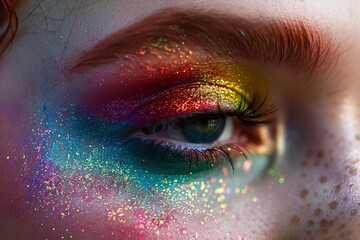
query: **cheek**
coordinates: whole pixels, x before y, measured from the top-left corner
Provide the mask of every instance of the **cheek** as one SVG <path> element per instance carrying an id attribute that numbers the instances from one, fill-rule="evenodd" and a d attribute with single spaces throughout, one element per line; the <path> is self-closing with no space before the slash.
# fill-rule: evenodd
<path id="1" fill-rule="evenodd" d="M 314 126 L 309 125 L 314 129 L 309 132 L 305 132 L 307 139 L 302 141 L 306 144 L 303 151 L 299 151 L 299 146 L 295 148 L 296 152 L 300 152 L 299 158 L 289 157 L 289 163 L 294 162 L 287 174 L 291 180 L 289 178 L 287 189 L 290 193 L 286 199 L 282 199 L 280 204 L 289 201 L 289 207 L 284 209 L 286 212 L 286 219 L 282 219 L 292 227 L 288 229 L 289 236 L 293 236 L 296 233 L 302 233 L 304 239 L 358 239 L 360 235 L 359 228 L 359 216 L 358 211 L 360 204 L 359 198 L 360 194 L 359 184 L 360 180 L 359 172 L 360 158 L 359 152 L 353 150 L 360 148 L 359 134 L 355 131 L 358 127 L 353 115 L 356 111 L 347 102 L 345 107 L 338 110 L 342 114 L 333 118 L 328 118 L 334 114 L 323 114 L 319 121 L 314 120 Z"/>
<path id="2" fill-rule="evenodd" d="M 232 202 L 228 212 L 216 215 L 216 219 L 206 227 L 217 234 L 227 233 L 231 236 L 238 236 L 251 239 L 352 239 L 358 239 L 360 235 L 359 226 L 360 215 L 359 211 L 360 201 L 360 191 L 359 186 L 360 178 L 358 172 L 360 162 L 353 154 L 351 150 L 359 147 L 357 137 L 348 140 L 350 144 L 344 146 L 344 139 L 340 140 L 334 137 L 330 137 L 321 144 L 314 144 L 303 151 L 297 150 L 297 156 L 288 157 L 286 166 L 275 175 L 269 175 L 260 183 L 254 184 L 249 193 Z M 279 181 L 282 177 L 286 180 L 282 183 Z"/>
<path id="3" fill-rule="evenodd" d="M 303 159 L 298 166 L 300 170 L 292 187 L 297 190 L 293 191 L 294 195 L 290 197 L 293 201 L 293 210 L 289 210 L 288 222 L 292 227 L 295 232 L 303 232 L 306 239 L 356 239 L 360 236 L 359 225 L 359 216 L 358 211 L 360 204 L 359 199 L 360 193 L 358 184 L 359 182 L 359 177 L 358 173 L 359 161 L 348 156 L 350 152 L 346 152 L 346 146 L 341 154 L 334 153 L 340 149 L 331 148 L 309 149 L 306 152 Z M 338 143 L 331 146 L 340 146 Z M 353 144 L 357 144 L 353 140 Z"/>

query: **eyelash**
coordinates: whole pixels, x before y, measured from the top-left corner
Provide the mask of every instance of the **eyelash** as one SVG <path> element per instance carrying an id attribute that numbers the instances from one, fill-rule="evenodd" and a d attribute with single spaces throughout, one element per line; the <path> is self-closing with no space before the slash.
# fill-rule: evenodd
<path id="1" fill-rule="evenodd" d="M 234 153 L 231 155 L 229 149 L 233 150 L 240 154 L 247 160 L 247 154 L 251 153 L 251 149 L 239 146 L 235 144 L 227 144 L 210 148 L 202 149 L 190 149 L 169 141 L 149 139 L 143 136 L 133 136 L 124 143 L 124 147 L 131 145 L 134 146 L 134 151 L 138 150 L 138 146 L 141 146 L 141 149 L 149 149 L 152 154 L 156 150 L 158 156 L 170 156 L 181 159 L 188 162 L 188 173 L 198 171 L 200 160 L 205 162 L 208 169 L 212 168 L 215 163 L 222 161 L 229 162 L 233 171 L 235 170 L 233 157 Z M 182 122 L 191 118 L 196 119 L 210 119 L 232 117 L 236 117 L 243 126 L 255 126 L 263 124 L 273 123 L 275 121 L 274 114 L 278 109 L 273 105 L 264 109 L 268 96 L 266 95 L 262 98 L 253 93 L 251 102 L 246 101 L 245 97 L 242 97 L 238 104 L 238 108 L 233 111 L 222 111 L 219 103 L 216 111 L 205 111 L 184 116 L 169 120 L 163 120 L 146 126 L 140 129 L 146 135 L 150 135 L 158 132 L 165 131 L 170 127 L 177 128 L 182 128 Z"/>
<path id="2" fill-rule="evenodd" d="M 272 115 L 278 110 L 274 105 L 270 105 L 265 111 L 259 111 L 264 105 L 267 99 L 267 94 L 261 102 L 258 95 L 254 95 L 252 101 L 247 104 L 245 98 L 242 98 L 238 105 L 239 107 L 234 111 L 222 111 L 219 103 L 216 111 L 204 111 L 200 113 L 196 113 L 184 116 L 169 120 L 163 120 L 141 128 L 145 135 L 149 135 L 158 132 L 167 130 L 169 127 L 178 128 L 182 128 L 182 121 L 191 118 L 211 119 L 218 118 L 224 118 L 228 117 L 235 116 L 240 120 L 243 125 L 249 126 L 253 126 L 263 124 L 271 123 L 276 120 Z"/>

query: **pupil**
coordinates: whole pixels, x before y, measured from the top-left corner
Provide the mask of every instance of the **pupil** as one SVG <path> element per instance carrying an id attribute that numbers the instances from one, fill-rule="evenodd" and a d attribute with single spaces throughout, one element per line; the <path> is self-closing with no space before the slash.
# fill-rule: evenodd
<path id="1" fill-rule="evenodd" d="M 192 119 L 185 121 L 181 129 L 183 134 L 187 141 L 191 143 L 211 143 L 217 140 L 221 135 L 224 129 L 225 125 L 225 119 L 223 118 L 220 118 L 216 119 Z"/>

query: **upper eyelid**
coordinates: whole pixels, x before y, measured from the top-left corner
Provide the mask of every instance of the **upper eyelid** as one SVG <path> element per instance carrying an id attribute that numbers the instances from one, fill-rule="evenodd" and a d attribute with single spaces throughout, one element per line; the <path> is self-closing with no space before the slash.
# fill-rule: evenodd
<path id="1" fill-rule="evenodd" d="M 295 71 L 307 74 L 313 74 L 321 68 L 329 68 L 335 64 L 337 59 L 336 48 L 325 32 L 301 21 L 279 20 L 250 22 L 238 17 L 225 16 L 214 13 L 198 14 L 187 11 L 165 10 L 154 14 L 114 34 L 97 44 L 94 49 L 87 51 L 76 60 L 70 71 L 79 71 L 108 63 L 121 56 L 130 54 L 140 48 L 148 38 L 153 38 L 164 36 L 178 42 L 183 41 L 181 31 L 185 31 L 187 44 L 200 47 L 210 54 L 222 56 L 235 61 L 242 60 L 247 60 L 262 64 L 272 64 L 285 65 Z M 176 25 L 181 28 L 179 33 L 168 27 Z M 207 28 L 211 22 L 212 29 Z"/>

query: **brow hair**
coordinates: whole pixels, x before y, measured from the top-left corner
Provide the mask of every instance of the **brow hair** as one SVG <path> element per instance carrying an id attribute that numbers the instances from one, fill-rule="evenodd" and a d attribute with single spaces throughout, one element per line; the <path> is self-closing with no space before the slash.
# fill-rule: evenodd
<path id="1" fill-rule="evenodd" d="M 328 68 L 335 62 L 334 48 L 325 31 L 314 27 L 308 23 L 296 20 L 288 20 L 278 19 L 267 21 L 251 21 L 238 17 L 222 15 L 215 13 L 196 13 L 187 11 L 171 10 L 167 9 L 154 14 L 114 34 L 97 44 L 92 50 L 86 51 L 80 58 L 74 69 L 106 63 L 106 59 L 114 59 L 123 53 L 128 55 L 131 49 L 135 49 L 150 38 L 154 38 L 167 36 L 175 41 L 182 42 L 182 34 L 175 34 L 169 27 L 176 25 L 182 32 L 186 33 L 187 41 L 194 45 L 201 46 L 204 50 L 214 53 L 219 57 L 240 58 L 262 64 L 274 64 L 285 65 L 296 71 L 304 73 L 312 73 L 321 67 Z"/>

